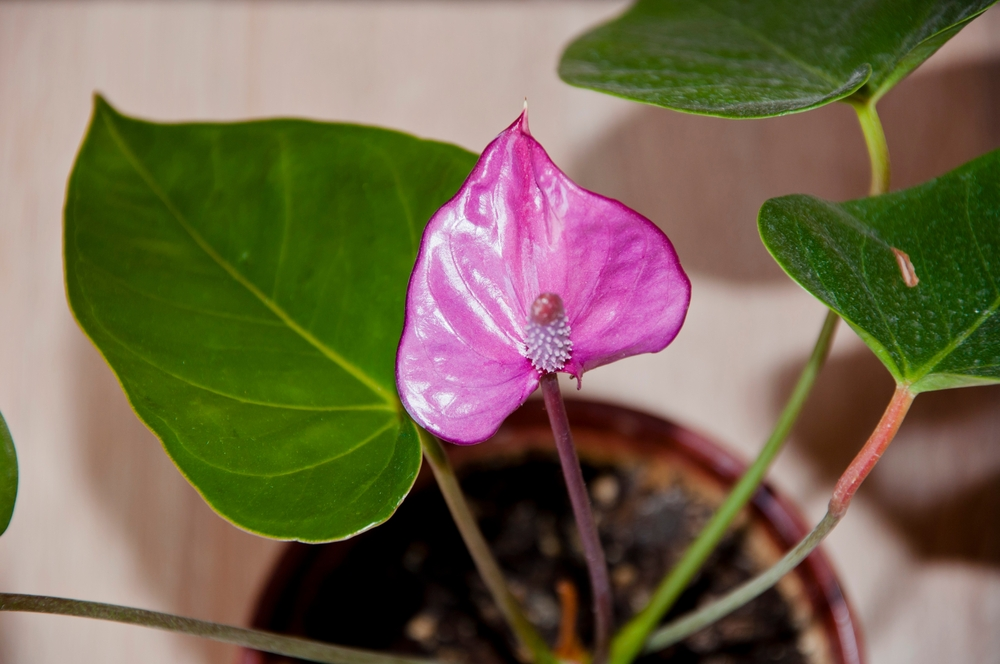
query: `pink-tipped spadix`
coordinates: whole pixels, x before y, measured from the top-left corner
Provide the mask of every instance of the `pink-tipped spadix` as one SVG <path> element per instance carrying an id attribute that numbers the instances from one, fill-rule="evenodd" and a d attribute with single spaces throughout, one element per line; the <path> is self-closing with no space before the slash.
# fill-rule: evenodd
<path id="1" fill-rule="evenodd" d="M 526 111 L 485 149 L 471 174 L 455 197 L 438 210 L 427 224 L 409 286 L 404 327 L 397 357 L 397 387 L 405 408 L 419 424 L 442 439 L 461 444 L 479 443 L 493 435 L 505 418 L 537 388 L 542 371 L 564 371 L 579 379 L 585 371 L 631 355 L 661 351 L 675 338 L 683 322 L 690 299 L 690 283 L 667 236 L 643 216 L 620 203 L 581 188 L 558 169 L 528 130 Z"/>

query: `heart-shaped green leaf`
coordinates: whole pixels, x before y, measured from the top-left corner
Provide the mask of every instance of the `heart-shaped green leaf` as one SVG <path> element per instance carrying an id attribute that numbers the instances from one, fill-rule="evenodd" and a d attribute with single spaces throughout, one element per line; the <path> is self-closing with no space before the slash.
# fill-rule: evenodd
<path id="1" fill-rule="evenodd" d="M 0 535 L 5 532 L 10 522 L 15 504 L 18 485 L 18 470 L 16 453 L 10 433 L 1 413 L 0 415 Z"/>
<path id="2" fill-rule="evenodd" d="M 808 110 L 856 93 L 863 99 L 877 99 L 996 0 L 757 0 L 641 0 L 620 17 L 580 37 L 568 47 L 562 58 L 558 73 L 567 83 L 676 110 L 730 118 L 761 118 Z"/>
<path id="3" fill-rule="evenodd" d="M 156 433 L 181 471 L 220 514 L 243 528 L 270 537 L 319 542 L 348 537 L 387 519 L 411 487 L 420 465 L 420 448 L 414 426 L 402 409 L 395 392 L 394 359 L 403 319 L 405 290 L 426 219 L 458 189 L 477 157 L 456 147 L 375 128 L 294 120 L 276 120 L 227 124 L 154 124 L 123 116 L 98 97 L 91 124 L 71 175 L 65 213 L 65 257 L 69 302 L 79 322 L 113 368 L 139 417 Z"/>
<path id="4" fill-rule="evenodd" d="M 913 392 L 1000 382 L 1000 220 L 1000 151 L 993 152 L 926 184 L 896 193 L 838 204 L 799 194 L 768 200 L 761 209 L 758 221 L 761 237 L 774 258 L 793 279 L 843 317 L 882 360 L 898 382 L 910 384 Z"/>

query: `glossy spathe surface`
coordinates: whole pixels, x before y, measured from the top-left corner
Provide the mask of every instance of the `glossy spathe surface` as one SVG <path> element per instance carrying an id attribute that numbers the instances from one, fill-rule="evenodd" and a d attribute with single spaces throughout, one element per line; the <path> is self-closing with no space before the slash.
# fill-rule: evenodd
<path id="1" fill-rule="evenodd" d="M 580 188 L 560 171 L 528 131 L 526 112 L 488 147 L 458 194 L 438 211 L 427 225 L 407 295 L 406 320 L 397 358 L 397 379 L 400 396 L 409 413 L 424 427 L 447 441 L 477 443 L 491 436 L 503 420 L 538 386 L 539 373 L 526 355 L 525 332 L 532 303 L 545 292 L 560 295 L 571 334 L 572 354 L 562 370 L 578 378 L 585 371 L 627 356 L 661 350 L 675 337 L 683 322 L 690 296 L 690 284 L 667 237 L 651 222 L 620 203 Z"/>
<path id="2" fill-rule="evenodd" d="M 17 458 L 11 435 L 1 413 L 0 415 L 0 535 L 5 532 L 11 520 L 16 499 L 18 484 L 18 471 Z"/>
<path id="3" fill-rule="evenodd" d="M 642 102 L 688 112 L 734 118 L 766 117 L 806 110 L 858 93 L 863 98 L 880 97 L 970 21 L 993 4 L 992 0 L 640 0 L 621 16 L 576 39 L 564 52 L 558 72 L 566 82 Z"/>
<path id="4" fill-rule="evenodd" d="M 837 204 L 798 194 L 770 200 L 760 209 L 759 226 L 762 238 L 771 254 L 793 279 L 843 317 L 882 360 L 898 382 L 910 383 L 914 392 L 1000 382 L 1000 202 L 1000 151 L 995 151 L 923 185 L 891 194 Z"/>
<path id="5" fill-rule="evenodd" d="M 98 97 L 90 127 L 71 176 L 66 206 L 65 247 L 67 289 L 74 314 L 116 373 L 138 415 L 159 436 L 174 462 L 214 509 L 240 527 L 271 537 L 316 541 L 344 538 L 387 519 L 410 488 L 421 463 L 415 429 L 401 408 L 394 390 L 394 358 L 402 323 L 406 285 L 425 220 L 456 191 L 476 157 L 458 148 L 376 128 L 289 120 L 220 124 L 155 124 L 123 116 Z"/>

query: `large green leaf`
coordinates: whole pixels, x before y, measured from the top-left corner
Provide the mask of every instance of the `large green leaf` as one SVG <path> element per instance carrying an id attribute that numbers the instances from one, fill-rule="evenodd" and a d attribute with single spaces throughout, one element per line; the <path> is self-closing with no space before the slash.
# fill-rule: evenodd
<path id="1" fill-rule="evenodd" d="M 620 17 L 580 37 L 567 48 L 559 67 L 560 76 L 568 83 L 639 101 L 687 112 L 733 118 L 770 117 L 814 108 L 857 92 L 861 99 L 878 98 L 996 0 L 686 0 L 641 0 Z"/>
<path id="2" fill-rule="evenodd" d="M 993 152 L 926 184 L 897 193 L 838 204 L 799 194 L 768 200 L 759 213 L 759 231 L 768 250 L 793 279 L 843 317 L 882 360 L 898 382 L 911 384 L 913 392 L 1000 382 L 1000 202 L 1000 151 Z"/>
<path id="3" fill-rule="evenodd" d="M 16 453 L 10 433 L 1 413 L 0 415 L 0 535 L 5 532 L 10 522 L 13 512 L 18 486 L 18 470 Z"/>
<path id="4" fill-rule="evenodd" d="M 394 359 L 402 324 L 405 289 L 426 219 L 460 187 L 476 156 L 459 148 L 377 128 L 292 120 L 275 120 L 229 124 L 156 124 L 125 117 L 97 97 L 92 122 L 71 175 L 65 213 L 65 257 L 69 302 L 80 324 L 112 366 L 139 417 L 158 435 L 174 462 L 214 509 L 237 525 L 266 536 L 315 542 L 347 537 L 388 519 L 410 488 L 421 463 L 417 433 L 395 394 Z"/>

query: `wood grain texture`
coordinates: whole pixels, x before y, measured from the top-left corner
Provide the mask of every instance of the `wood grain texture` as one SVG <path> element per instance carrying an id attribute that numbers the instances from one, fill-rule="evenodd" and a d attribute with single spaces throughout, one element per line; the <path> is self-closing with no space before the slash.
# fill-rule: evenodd
<path id="1" fill-rule="evenodd" d="M 868 175 L 863 143 L 850 108 L 836 106 L 789 118 L 744 123 L 692 117 L 632 104 L 561 84 L 554 73 L 560 51 L 573 35 L 624 8 L 621 2 L 252 3 L 234 2 L 0 3 L 0 403 L 19 450 L 22 489 L 10 528 L 0 541 L 0 585 L 4 590 L 90 598 L 242 624 L 280 545 L 239 531 L 218 518 L 176 472 L 151 434 L 133 416 L 113 376 L 73 322 L 65 301 L 60 240 L 65 183 L 89 116 L 92 92 L 99 90 L 126 113 L 163 120 L 239 118 L 292 115 L 384 125 L 479 150 L 530 101 L 532 130 L 559 165 L 583 185 L 625 201 L 660 224 L 671 236 L 692 277 L 694 298 L 686 327 L 668 351 L 607 366 L 585 376 L 583 393 L 674 417 L 751 456 L 759 448 L 822 322 L 823 309 L 781 275 L 756 238 L 755 211 L 767 197 L 800 191 L 840 200 L 865 194 Z M 901 432 L 828 545 L 866 628 L 872 663 L 994 662 L 1000 638 L 1000 391 L 995 387 L 920 396 Z M 925 69 L 884 98 L 881 108 L 899 186 L 913 185 L 1000 145 L 1000 14 L 994 9 L 931 59 Z M 774 479 L 817 519 L 835 480 L 874 424 L 893 388 L 882 366 L 844 330 Z M 56 617 L 4 615 L 0 617 L 0 663 L 231 662 L 231 649 L 145 630 Z"/>

